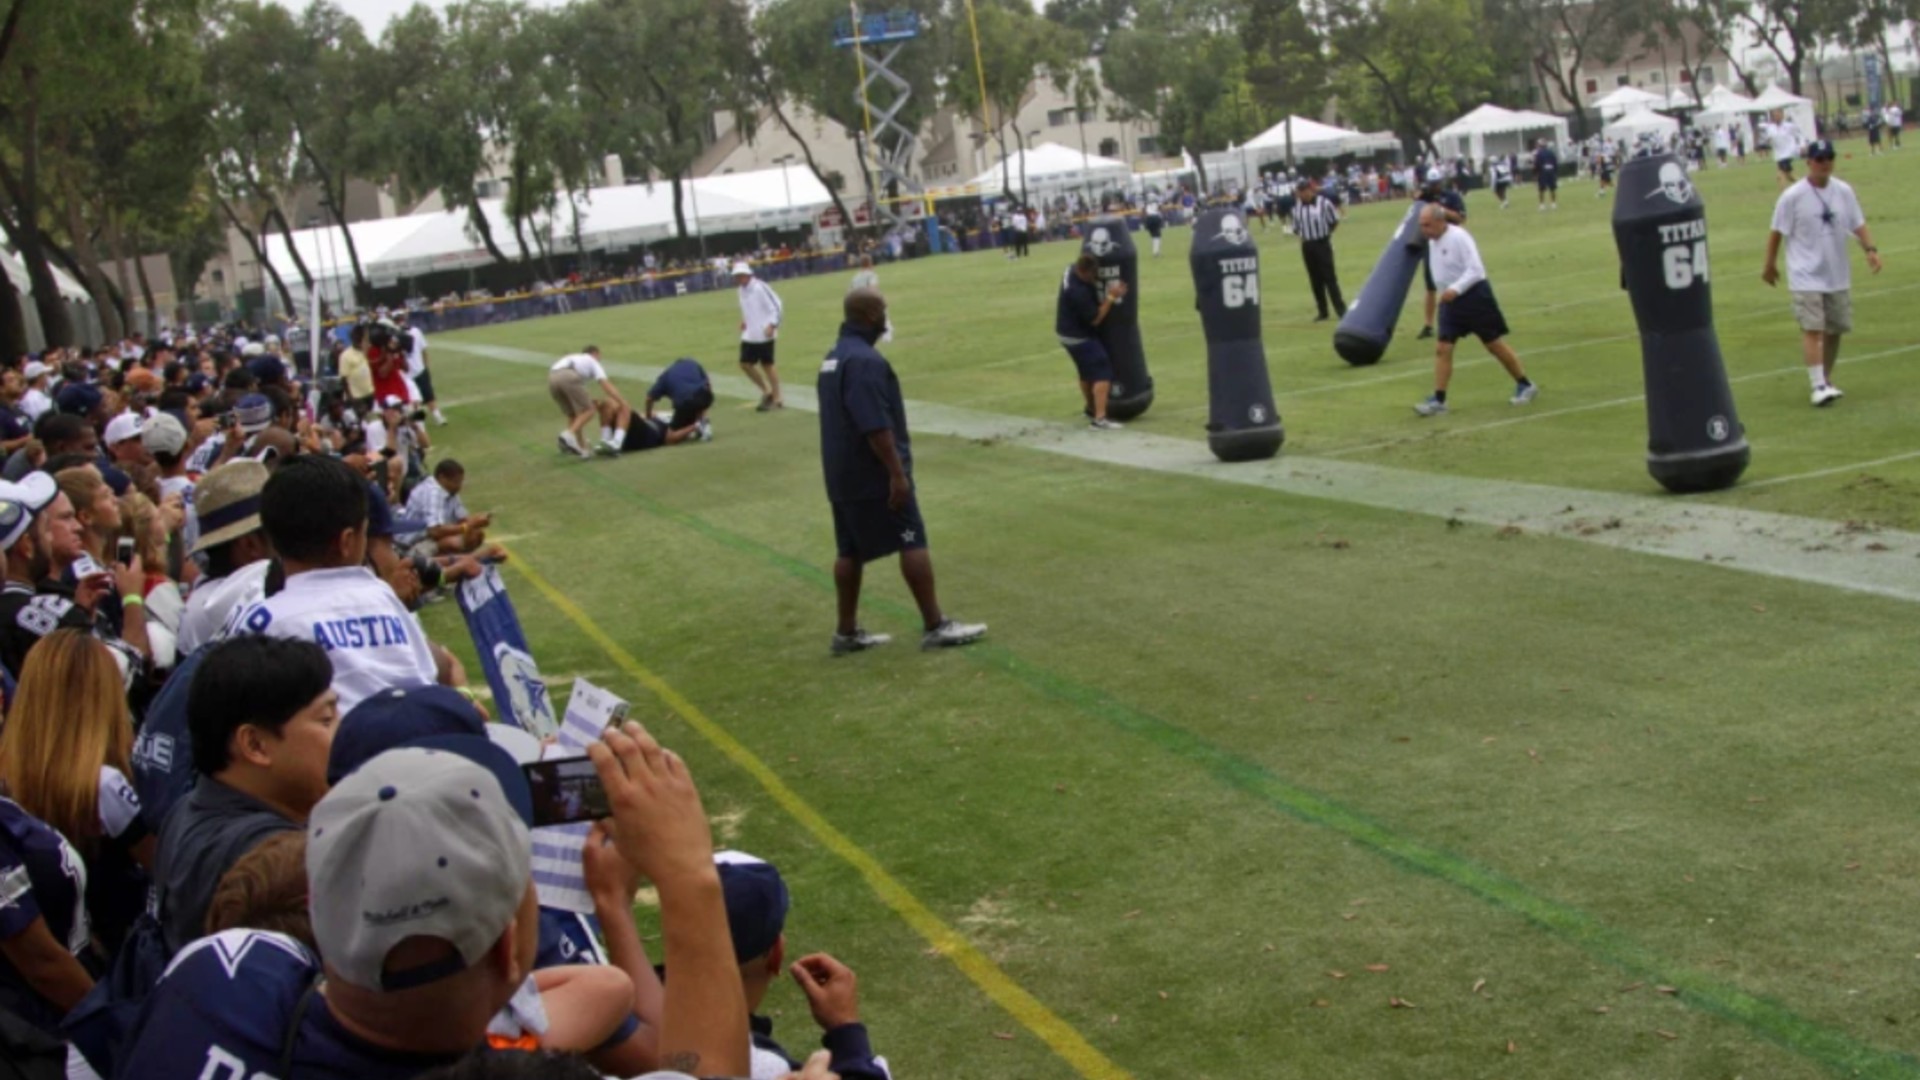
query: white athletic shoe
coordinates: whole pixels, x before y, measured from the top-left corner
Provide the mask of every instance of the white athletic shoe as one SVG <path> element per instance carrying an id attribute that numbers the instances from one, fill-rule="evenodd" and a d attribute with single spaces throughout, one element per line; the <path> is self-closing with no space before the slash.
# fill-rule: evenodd
<path id="1" fill-rule="evenodd" d="M 1517 406 L 1528 404 L 1536 397 L 1538 390 L 1537 384 L 1529 383 L 1524 386 L 1516 386 L 1515 392 L 1510 399 L 1510 405 Z"/>
<path id="2" fill-rule="evenodd" d="M 891 635 L 872 633 L 857 627 L 852 634 L 842 634 L 835 632 L 831 640 L 830 650 L 832 656 L 842 656 L 887 644 L 892 640 Z"/>
<path id="3" fill-rule="evenodd" d="M 1097 430 L 1117 430 L 1123 428 L 1124 424 L 1105 417 L 1091 419 L 1088 426 Z"/>
<path id="4" fill-rule="evenodd" d="M 606 457 L 618 457 L 622 451 L 622 446 L 610 440 L 602 440 L 594 450 L 598 455 Z"/>
<path id="5" fill-rule="evenodd" d="M 433 419 L 438 426 L 446 426 L 449 422 L 442 411 L 435 410 L 433 414 Z"/>
<path id="6" fill-rule="evenodd" d="M 1419 416 L 1430 417 L 1444 415 L 1449 411 L 1446 403 L 1435 397 L 1430 397 L 1415 405 L 1414 410 Z"/>
<path id="7" fill-rule="evenodd" d="M 927 650 L 968 645 L 982 639 L 988 629 L 986 624 L 966 624 L 947 618 L 933 629 L 925 632 L 922 639 L 922 650 Z"/>
<path id="8" fill-rule="evenodd" d="M 588 450 L 581 444 L 576 436 L 570 431 L 563 431 L 560 435 L 558 441 L 562 452 L 585 458 L 591 456 Z"/>
<path id="9" fill-rule="evenodd" d="M 695 437 L 697 441 L 706 442 L 710 442 L 714 439 L 710 420 L 703 418 L 698 422 Z"/>
<path id="10" fill-rule="evenodd" d="M 1840 388 L 1830 385 L 1826 385 L 1813 390 L 1811 394 L 1811 404 L 1816 407 L 1824 407 L 1841 399 L 1844 395 Z"/>

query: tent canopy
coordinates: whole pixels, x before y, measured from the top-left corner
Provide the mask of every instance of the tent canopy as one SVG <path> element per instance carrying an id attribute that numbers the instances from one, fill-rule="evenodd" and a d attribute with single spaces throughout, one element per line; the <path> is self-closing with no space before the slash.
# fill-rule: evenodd
<path id="1" fill-rule="evenodd" d="M 1752 101 L 1754 110 L 1770 112 L 1778 109 L 1785 118 L 1792 120 L 1801 132 L 1802 138 L 1811 139 L 1816 137 L 1817 128 L 1815 124 L 1814 108 L 1811 100 L 1791 93 L 1777 85 L 1771 85 Z"/>
<path id="2" fill-rule="evenodd" d="M 1433 134 L 1434 145 L 1455 155 L 1465 152 L 1475 161 L 1483 160 L 1490 154 L 1525 151 L 1528 133 L 1544 134 L 1558 144 L 1565 144 L 1568 138 L 1568 127 L 1565 119 L 1531 110 L 1513 111 L 1488 103 L 1478 107 Z"/>
<path id="3" fill-rule="evenodd" d="M 607 250 L 670 238 L 676 233 L 672 186 L 664 182 L 600 188 L 559 198 L 556 210 L 523 223 L 531 255 L 543 244 L 551 251 L 574 252 L 576 233 L 582 250 Z M 703 177 L 683 185 L 683 208 L 690 233 L 744 231 L 762 227 L 791 227 L 831 203 L 831 195 L 807 167 L 789 165 L 778 168 Z M 377 286 L 435 271 L 482 266 L 494 260 L 472 230 L 468 210 L 452 210 L 352 223 L 348 226 L 367 277 Z M 351 270 L 338 225 L 295 232 L 292 244 L 322 283 L 322 291 L 344 305 L 351 294 Z M 502 199 L 482 200 L 479 208 L 497 245 L 511 258 L 520 257 L 520 248 Z M 292 287 L 303 288 L 283 235 L 265 236 L 267 257 Z"/>
<path id="4" fill-rule="evenodd" d="M 1678 131 L 1680 125 L 1676 119 L 1642 108 L 1626 110 L 1615 120 L 1604 128 L 1603 133 L 1607 138 L 1615 140 L 1632 139 L 1646 132 L 1651 132 L 1664 137 L 1670 137 Z"/>
<path id="5" fill-rule="evenodd" d="M 1338 146 L 1347 139 L 1361 136 L 1361 132 L 1342 128 L 1298 116 L 1290 116 L 1284 120 L 1251 139 L 1244 146 L 1250 149 L 1273 147 L 1285 148 L 1288 142 L 1288 129 L 1291 124 L 1291 140 L 1298 156 L 1302 147 Z"/>
<path id="6" fill-rule="evenodd" d="M 1665 107 L 1666 98 L 1629 86 L 1621 86 L 1590 103 L 1590 107 L 1597 109 L 1605 117 L 1610 118 L 1631 109 Z"/>
<path id="7" fill-rule="evenodd" d="M 1003 160 L 969 181 L 984 194 L 1001 194 L 1004 181 L 1010 181 L 1017 190 L 1023 179 L 1029 188 L 1042 186 L 1053 187 L 1077 185 L 1083 183 L 1122 182 L 1130 175 L 1131 170 L 1124 162 L 1087 153 L 1052 142 L 1043 142 L 1009 154 Z"/>

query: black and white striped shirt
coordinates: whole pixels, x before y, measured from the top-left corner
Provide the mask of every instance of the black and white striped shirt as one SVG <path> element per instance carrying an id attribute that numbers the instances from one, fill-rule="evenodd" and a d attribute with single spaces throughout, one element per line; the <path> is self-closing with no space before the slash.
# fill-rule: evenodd
<path id="1" fill-rule="evenodd" d="M 1291 211 L 1295 234 L 1303 241 L 1323 241 L 1329 239 L 1332 231 L 1338 223 L 1338 207 L 1332 200 L 1318 195 L 1311 201 L 1297 201 Z"/>

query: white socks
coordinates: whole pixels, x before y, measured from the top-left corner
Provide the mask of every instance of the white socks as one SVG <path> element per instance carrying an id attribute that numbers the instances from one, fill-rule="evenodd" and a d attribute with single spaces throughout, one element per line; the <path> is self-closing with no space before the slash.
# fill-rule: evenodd
<path id="1" fill-rule="evenodd" d="M 1812 390 L 1819 390 L 1829 385 L 1823 365 L 1814 365 L 1807 368 Z"/>

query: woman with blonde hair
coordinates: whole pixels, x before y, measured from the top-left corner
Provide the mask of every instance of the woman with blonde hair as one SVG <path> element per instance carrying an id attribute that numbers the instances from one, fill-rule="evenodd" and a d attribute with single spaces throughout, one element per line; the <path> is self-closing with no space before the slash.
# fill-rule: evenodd
<path id="1" fill-rule="evenodd" d="M 157 504 L 141 492 L 131 491 L 122 499 L 121 516 L 123 534 L 132 539 L 135 558 L 145 571 L 142 596 L 146 613 L 145 625 L 153 667 L 161 671 L 169 670 L 176 664 L 178 632 L 185 605 L 180 588 L 164 571 L 168 564 L 167 550 L 173 526 L 171 507 Z"/>
<path id="2" fill-rule="evenodd" d="M 136 554 L 130 567 L 120 567 L 112 555 L 122 522 L 119 501 L 96 468 L 90 465 L 64 469 L 54 476 L 62 495 L 66 497 L 81 528 L 81 551 L 96 564 L 97 571 L 112 574 L 115 589 L 100 601 L 96 610 L 104 614 L 110 630 L 143 659 L 152 659 L 153 651 L 146 631 L 145 596 L 139 585 L 144 583 L 144 565 Z M 73 570 L 69 585 L 77 585 L 81 576 L 74 564 L 60 565 L 57 557 L 53 576 L 66 581 L 68 570 Z"/>
<path id="3" fill-rule="evenodd" d="M 13 704 L 0 731 L 0 782 L 8 796 L 29 814 L 52 827 L 78 851 L 87 869 L 86 907 L 93 919 L 96 940 L 112 950 L 144 906 L 147 878 L 158 840 L 141 819 L 139 798 L 128 780 L 133 734 L 123 683 L 111 651 L 103 642 L 79 630 L 61 629 L 47 635 L 29 651 Z"/>

